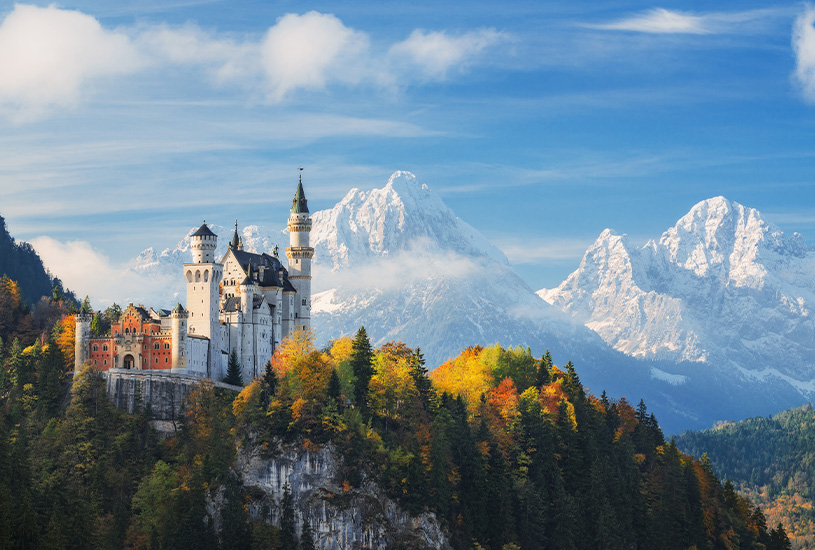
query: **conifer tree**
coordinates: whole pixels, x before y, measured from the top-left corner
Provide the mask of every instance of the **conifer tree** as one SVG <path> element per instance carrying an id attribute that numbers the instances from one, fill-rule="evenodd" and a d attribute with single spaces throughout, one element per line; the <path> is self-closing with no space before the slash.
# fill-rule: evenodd
<path id="1" fill-rule="evenodd" d="M 102 330 L 99 313 L 93 315 L 90 327 L 92 335 L 97 336 L 102 335 Z"/>
<path id="2" fill-rule="evenodd" d="M 316 547 L 314 541 L 312 529 L 309 522 L 307 518 L 304 519 L 301 532 L 300 541 L 300 550 L 316 550 Z"/>
<path id="3" fill-rule="evenodd" d="M 432 386 L 425 363 L 424 357 L 418 346 L 411 357 L 411 368 L 410 373 L 419 394 L 420 400 L 424 409 L 428 409 L 430 400 L 430 394 Z"/>
<path id="4" fill-rule="evenodd" d="M 549 350 L 547 349 L 545 354 L 540 358 L 536 380 L 536 386 L 539 388 L 545 384 L 548 384 L 551 380 L 551 369 L 553 365 Z"/>
<path id="5" fill-rule="evenodd" d="M 54 285 L 52 291 L 52 302 L 58 302 L 62 300 L 63 294 L 63 290 L 61 285 L 61 281 L 58 279 L 54 279 Z"/>
<path id="6" fill-rule="evenodd" d="M 363 411 L 367 411 L 367 398 L 369 382 L 373 374 L 372 359 L 373 361 L 373 353 L 369 339 L 363 325 L 358 331 L 353 342 L 350 360 L 355 378 L 354 387 L 354 397 L 356 406 Z"/>
<path id="7" fill-rule="evenodd" d="M 341 398 L 341 386 L 339 377 L 336 369 L 332 369 L 331 375 L 329 379 L 327 390 L 327 397 L 334 399 L 338 407 L 338 411 L 342 409 Z"/>
<path id="8" fill-rule="evenodd" d="M 237 351 L 233 348 L 230 353 L 228 361 L 227 375 L 223 380 L 224 383 L 239 386 L 243 386 L 242 372 L 242 368 L 237 356 Z"/>
<path id="9" fill-rule="evenodd" d="M 86 294 L 86 296 L 82 302 L 80 309 L 80 312 L 85 313 L 92 313 L 92 309 L 89 298 Z"/>
<path id="10" fill-rule="evenodd" d="M 297 550 L 297 545 L 295 533 L 295 522 L 293 500 L 289 485 L 287 484 L 284 489 L 283 496 L 281 502 L 280 518 L 281 546 L 281 550 Z"/>

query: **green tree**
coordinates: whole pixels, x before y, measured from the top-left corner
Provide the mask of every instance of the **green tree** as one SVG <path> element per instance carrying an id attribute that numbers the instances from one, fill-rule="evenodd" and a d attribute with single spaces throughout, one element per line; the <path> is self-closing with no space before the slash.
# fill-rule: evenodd
<path id="1" fill-rule="evenodd" d="M 308 520 L 308 518 L 304 518 L 301 532 L 300 541 L 300 550 L 316 550 L 316 547 L 314 541 L 312 529 Z"/>
<path id="2" fill-rule="evenodd" d="M 410 373 L 413 380 L 421 402 L 424 409 L 428 410 L 432 388 L 432 383 L 429 377 L 428 371 L 426 367 L 424 358 L 418 346 L 411 357 L 411 368 Z"/>
<path id="3" fill-rule="evenodd" d="M 93 310 L 88 296 L 86 295 L 81 304 L 80 311 L 82 313 L 91 313 Z"/>
<path id="4" fill-rule="evenodd" d="M 281 506 L 280 514 L 281 550 L 297 550 L 297 545 L 295 529 L 295 518 L 294 513 L 293 500 L 290 488 L 287 483 L 284 489 L 284 491 L 280 506 Z"/>
<path id="5" fill-rule="evenodd" d="M 225 383 L 238 386 L 243 386 L 242 367 L 238 359 L 237 353 L 235 348 L 233 348 L 230 353 L 229 357 L 226 377 L 222 380 Z"/>
<path id="6" fill-rule="evenodd" d="M 373 354 L 371 344 L 364 327 L 360 327 L 353 341 L 350 360 L 355 378 L 354 389 L 354 397 L 356 406 L 362 410 L 367 412 L 367 398 L 369 382 L 373 374 Z"/>

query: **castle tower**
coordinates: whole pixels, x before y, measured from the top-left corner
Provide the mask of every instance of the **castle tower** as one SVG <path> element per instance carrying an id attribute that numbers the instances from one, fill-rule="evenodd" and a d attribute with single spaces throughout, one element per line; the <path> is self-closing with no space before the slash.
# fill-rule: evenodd
<path id="1" fill-rule="evenodd" d="M 191 237 L 192 263 L 184 264 L 184 273 L 187 284 L 187 306 L 188 318 L 187 322 L 189 334 L 208 338 L 210 342 L 207 366 L 208 375 L 217 379 L 221 378 L 221 331 L 219 319 L 219 284 L 222 278 L 223 265 L 214 261 L 214 253 L 217 246 L 217 236 L 204 223 Z"/>
<path id="2" fill-rule="evenodd" d="M 288 278 L 296 290 L 294 309 L 294 328 L 301 327 L 308 328 L 310 324 L 311 296 L 311 262 L 314 255 L 314 249 L 309 246 L 309 234 L 311 230 L 312 224 L 302 183 L 301 175 L 293 201 L 288 222 L 288 229 L 290 233 L 290 245 L 286 250 L 286 255 L 288 259 Z"/>
<path id="3" fill-rule="evenodd" d="M 171 319 L 172 346 L 171 353 L 172 371 L 175 371 L 187 368 L 187 323 L 188 313 L 179 303 L 172 311 L 170 315 Z"/>
<path id="4" fill-rule="evenodd" d="M 75 365 L 74 369 L 77 373 L 81 370 L 85 362 L 89 359 L 90 331 L 90 325 L 93 317 L 92 313 L 78 312 L 75 316 L 76 327 L 75 332 Z"/>
<path id="5" fill-rule="evenodd" d="M 239 337 L 237 347 L 237 351 L 242 370 L 242 374 L 245 380 L 251 380 L 257 373 L 255 359 L 256 331 L 253 323 L 254 319 L 254 298 L 257 288 L 255 282 L 252 277 L 251 263 L 246 277 L 239 286 L 241 306 L 241 322 L 238 332 Z"/>

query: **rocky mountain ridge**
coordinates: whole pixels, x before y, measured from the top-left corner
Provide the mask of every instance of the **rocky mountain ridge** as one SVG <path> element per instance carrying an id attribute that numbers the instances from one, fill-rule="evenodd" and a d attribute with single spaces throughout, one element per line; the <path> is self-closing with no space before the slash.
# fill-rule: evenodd
<path id="1" fill-rule="evenodd" d="M 658 240 L 650 240 L 641 247 L 632 246 L 627 237 L 606 229 L 587 251 L 578 269 L 556 288 L 539 290 L 538 295 L 596 332 L 616 349 L 632 356 L 730 366 L 755 379 L 782 379 L 808 395 L 815 390 L 815 321 L 812 314 L 815 301 L 815 253 L 798 234 L 788 236 L 762 218 L 759 212 L 719 196 L 698 203 Z"/>

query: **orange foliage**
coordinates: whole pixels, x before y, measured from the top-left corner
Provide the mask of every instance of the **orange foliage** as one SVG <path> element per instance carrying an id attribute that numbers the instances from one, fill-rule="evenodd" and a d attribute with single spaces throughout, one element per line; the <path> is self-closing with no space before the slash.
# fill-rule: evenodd
<path id="1" fill-rule="evenodd" d="M 381 346 L 378 351 L 385 356 L 386 360 L 391 361 L 395 361 L 399 359 L 409 360 L 413 354 L 413 350 L 407 346 L 404 342 L 398 341 L 389 341 Z"/>
<path id="2" fill-rule="evenodd" d="M 294 372 L 302 392 L 302 396 L 306 399 L 324 399 L 330 377 L 334 367 L 332 359 L 329 355 L 316 351 L 312 351 L 306 355 L 297 359 L 294 364 Z"/>
<path id="3" fill-rule="evenodd" d="M 297 360 L 314 351 L 314 337 L 313 332 L 309 329 L 298 328 L 294 330 L 285 338 L 282 341 L 273 354 L 271 360 L 272 366 L 280 378 L 284 377 L 294 365 Z"/>
<path id="4" fill-rule="evenodd" d="M 489 401 L 490 406 L 494 408 L 505 421 L 510 422 L 517 416 L 518 410 L 519 396 L 512 378 L 505 378 L 495 389 L 490 392 Z"/>
<path id="5" fill-rule="evenodd" d="M 621 397 L 617 405 L 617 409 L 620 420 L 620 425 L 616 431 L 614 439 L 615 441 L 619 441 L 621 437 L 630 437 L 633 433 L 638 423 L 635 410 L 627 401 L 625 397 Z"/>
<path id="6" fill-rule="evenodd" d="M 76 324 L 74 315 L 69 315 L 60 320 L 61 331 L 57 340 L 57 345 L 60 349 L 65 359 L 67 370 L 72 370 L 75 356 L 75 336 Z"/>

